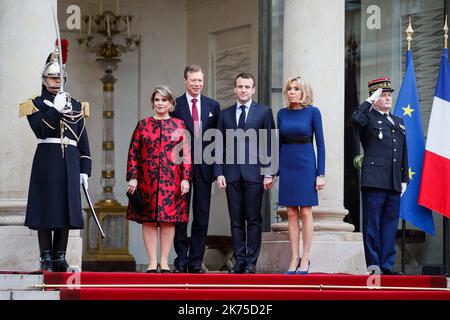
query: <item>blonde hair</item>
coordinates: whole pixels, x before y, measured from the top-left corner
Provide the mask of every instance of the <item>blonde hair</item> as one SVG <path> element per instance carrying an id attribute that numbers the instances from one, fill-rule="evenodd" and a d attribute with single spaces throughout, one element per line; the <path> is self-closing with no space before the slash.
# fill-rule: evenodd
<path id="1" fill-rule="evenodd" d="M 151 94 L 150 98 L 152 105 L 153 109 L 154 107 L 154 103 L 155 95 L 158 93 L 165 98 L 169 98 L 167 99 L 172 103 L 172 107 L 170 107 L 169 112 L 173 112 L 175 109 L 176 103 L 176 99 L 175 95 L 173 91 L 170 87 L 166 86 L 157 86 L 153 91 Z"/>
<path id="2" fill-rule="evenodd" d="M 288 96 L 288 90 L 291 85 L 293 82 L 297 82 L 299 88 L 302 93 L 302 95 L 300 103 L 302 106 L 307 106 L 312 104 L 313 102 L 313 91 L 311 86 L 310 83 L 305 80 L 300 76 L 296 77 L 293 77 L 288 79 L 285 84 L 283 92 L 284 93 L 285 103 L 287 108 L 290 109 L 291 107 Z"/>

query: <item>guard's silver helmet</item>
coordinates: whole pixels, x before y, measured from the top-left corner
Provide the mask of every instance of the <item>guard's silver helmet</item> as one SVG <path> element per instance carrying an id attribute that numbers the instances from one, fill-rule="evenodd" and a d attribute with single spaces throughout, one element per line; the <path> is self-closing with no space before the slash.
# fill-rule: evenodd
<path id="1" fill-rule="evenodd" d="M 61 67 L 59 63 L 59 53 L 58 46 L 55 46 L 55 48 L 53 51 L 48 57 L 42 72 L 42 83 L 48 88 L 49 86 L 47 82 L 47 77 L 60 77 L 61 71 Z M 64 83 L 68 82 L 67 81 L 67 74 L 65 70 L 65 62 L 66 62 L 64 58 L 66 58 L 64 52 L 65 51 L 64 44 L 67 48 L 67 44 L 63 41 L 62 40 L 63 60 L 63 65 Z"/>

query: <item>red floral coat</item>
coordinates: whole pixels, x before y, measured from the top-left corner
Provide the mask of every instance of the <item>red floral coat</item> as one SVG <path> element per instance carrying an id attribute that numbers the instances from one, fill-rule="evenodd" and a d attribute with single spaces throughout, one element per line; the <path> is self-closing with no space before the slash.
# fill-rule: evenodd
<path id="1" fill-rule="evenodd" d="M 128 206 L 127 219 L 140 223 L 147 222 L 188 222 L 187 195 L 181 196 L 181 181 L 185 179 L 192 180 L 192 169 L 190 151 L 190 143 L 188 139 L 188 132 L 183 121 L 175 118 L 160 120 L 150 117 L 139 121 L 131 139 L 128 157 L 126 180 L 138 179 L 137 189 L 145 205 L 145 210 L 141 213 L 135 212 L 130 202 Z"/>

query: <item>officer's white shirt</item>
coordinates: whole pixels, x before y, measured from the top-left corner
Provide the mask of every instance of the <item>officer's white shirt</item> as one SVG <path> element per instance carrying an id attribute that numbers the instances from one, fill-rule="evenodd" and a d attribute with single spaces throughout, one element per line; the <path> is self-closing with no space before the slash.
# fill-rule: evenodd
<path id="1" fill-rule="evenodd" d="M 374 109 L 382 115 L 387 114 L 387 119 L 393 124 L 391 125 L 395 125 L 395 123 L 391 116 L 390 116 L 389 112 L 386 113 L 376 109 Z"/>

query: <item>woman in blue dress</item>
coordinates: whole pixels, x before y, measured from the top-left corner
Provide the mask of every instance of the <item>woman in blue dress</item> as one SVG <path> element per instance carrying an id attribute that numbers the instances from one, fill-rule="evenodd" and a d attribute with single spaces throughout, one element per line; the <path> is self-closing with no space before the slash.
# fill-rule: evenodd
<path id="1" fill-rule="evenodd" d="M 318 206 L 318 190 L 323 189 L 325 182 L 324 178 L 325 170 L 325 149 L 322 125 L 321 114 L 318 108 L 312 105 L 313 101 L 313 92 L 311 86 L 301 77 L 287 79 L 284 89 L 284 94 L 287 106 L 278 112 L 277 125 L 280 134 L 279 205 L 287 207 L 288 223 L 291 252 L 291 260 L 287 274 L 305 274 L 309 272 L 310 263 L 309 259 L 313 232 L 313 225 L 312 206 Z M 300 212 L 302 220 L 302 231 L 303 248 L 301 258 L 299 252 L 299 239 L 300 235 L 299 216 Z M 313 137 L 315 137 L 317 152 L 317 160 L 313 144 Z"/>

